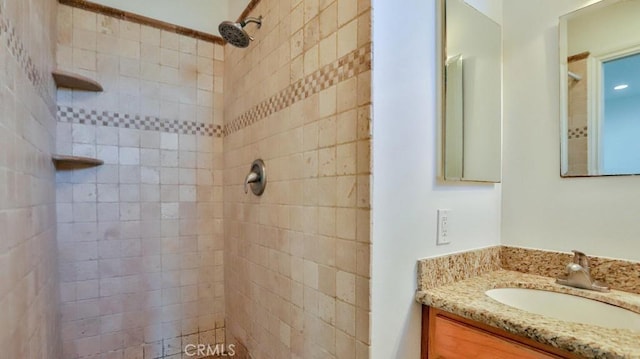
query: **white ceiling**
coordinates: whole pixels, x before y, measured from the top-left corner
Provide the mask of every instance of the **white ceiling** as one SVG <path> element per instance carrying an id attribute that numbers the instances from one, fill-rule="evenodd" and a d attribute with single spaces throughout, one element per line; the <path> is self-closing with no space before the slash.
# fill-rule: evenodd
<path id="1" fill-rule="evenodd" d="M 217 28 L 219 23 L 226 20 L 231 20 L 235 21 L 249 2 L 249 0 L 183 0 L 179 1 L 173 0 L 88 0 L 91 2 L 144 16 L 176 25 L 196 30 L 214 35 L 219 35 Z"/>

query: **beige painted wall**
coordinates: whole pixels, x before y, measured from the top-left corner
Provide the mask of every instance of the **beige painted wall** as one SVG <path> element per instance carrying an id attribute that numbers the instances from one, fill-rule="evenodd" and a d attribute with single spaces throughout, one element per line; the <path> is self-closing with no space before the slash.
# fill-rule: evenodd
<path id="1" fill-rule="evenodd" d="M 558 17 L 591 2 L 582 0 L 561 1 L 549 0 L 532 2 L 527 0 L 504 1 L 505 96 L 504 101 L 504 167 L 502 225 L 502 244 L 565 251 L 580 249 L 590 254 L 635 260 L 640 260 L 640 227 L 637 220 L 640 207 L 639 177 L 560 178 L 559 91 Z"/>

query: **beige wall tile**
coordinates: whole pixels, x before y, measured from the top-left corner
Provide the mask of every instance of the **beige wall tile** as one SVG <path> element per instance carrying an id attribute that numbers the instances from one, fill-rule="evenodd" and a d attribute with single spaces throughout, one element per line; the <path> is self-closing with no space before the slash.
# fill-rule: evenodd
<path id="1" fill-rule="evenodd" d="M 320 37 L 324 39 L 326 37 L 336 33 L 338 28 L 337 24 L 338 10 L 338 1 L 332 1 L 321 11 L 319 19 L 320 33 Z"/>
<path id="2" fill-rule="evenodd" d="M 358 12 L 358 4 L 356 1 L 348 0 L 337 0 L 338 10 L 338 26 L 340 27 L 349 22 L 354 18 Z"/>
<path id="3" fill-rule="evenodd" d="M 357 31 L 358 29 L 357 24 L 358 20 L 356 19 L 350 22 L 342 27 L 337 31 L 338 57 L 344 56 L 357 48 Z"/>
<path id="4" fill-rule="evenodd" d="M 328 36 L 324 38 L 320 41 L 319 48 L 319 65 L 324 66 L 333 62 L 337 59 L 337 36 L 334 32 Z"/>
<path id="5" fill-rule="evenodd" d="M 77 8 L 73 8 L 72 11 L 73 17 L 72 22 L 73 20 L 73 27 L 87 30 L 95 32 L 97 28 L 97 14 L 92 12 L 85 11 Z"/>
<path id="6" fill-rule="evenodd" d="M 337 89 L 336 85 L 326 89 L 320 92 L 319 97 L 319 116 L 322 117 L 330 116 L 335 114 L 337 109 Z"/>

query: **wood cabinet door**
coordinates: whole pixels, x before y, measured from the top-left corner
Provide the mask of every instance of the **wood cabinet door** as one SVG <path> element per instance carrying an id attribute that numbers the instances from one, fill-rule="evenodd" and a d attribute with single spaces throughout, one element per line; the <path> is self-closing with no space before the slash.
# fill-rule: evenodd
<path id="1" fill-rule="evenodd" d="M 468 358 L 479 359 L 543 359 L 558 358 L 572 359 L 579 358 L 575 355 L 534 341 L 530 339 L 518 336 L 499 329 L 442 311 L 424 306 L 423 311 L 422 359 L 464 359 Z"/>
<path id="2" fill-rule="evenodd" d="M 540 359 L 559 358 L 559 357 L 495 335 L 463 324 L 444 317 L 436 317 L 435 322 L 435 333 L 431 346 L 432 349 L 430 358 L 435 358 L 452 359 L 456 358 L 497 359 Z"/>

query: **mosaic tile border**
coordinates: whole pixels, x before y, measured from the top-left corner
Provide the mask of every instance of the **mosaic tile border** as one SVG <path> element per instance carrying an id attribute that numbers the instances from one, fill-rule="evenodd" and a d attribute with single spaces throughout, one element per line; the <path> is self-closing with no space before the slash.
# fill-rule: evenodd
<path id="1" fill-rule="evenodd" d="M 51 75 L 48 71 L 43 71 L 38 69 L 30 54 L 28 52 L 24 43 L 17 33 L 16 29 L 8 17 L 7 19 L 1 6 L 0 7 L 0 43 L 6 46 L 9 52 L 14 58 L 38 94 L 45 102 L 51 113 L 55 115 L 55 84 Z"/>
<path id="2" fill-rule="evenodd" d="M 222 126 L 218 125 L 201 123 L 193 121 L 183 121 L 172 119 L 165 119 L 154 116 L 135 115 L 110 111 L 103 111 L 78 108 L 67 106 L 58 106 L 57 116 L 58 122 L 63 122 L 81 124 L 88 124 L 101 126 L 125 128 L 175 133 L 189 135 L 196 135 L 222 137 Z"/>
<path id="3" fill-rule="evenodd" d="M 224 136 L 229 135 L 253 124 L 265 118 L 274 113 L 282 110 L 290 106 L 295 103 L 347 79 L 351 78 L 371 69 L 371 46 L 368 44 L 346 55 L 332 63 L 324 66 L 319 70 L 290 85 L 280 92 L 263 101 L 233 120 L 225 124 L 223 131 Z"/>
<path id="4" fill-rule="evenodd" d="M 570 128 L 567 133 L 569 139 L 587 138 L 588 136 L 588 129 L 587 125 L 582 127 Z"/>

